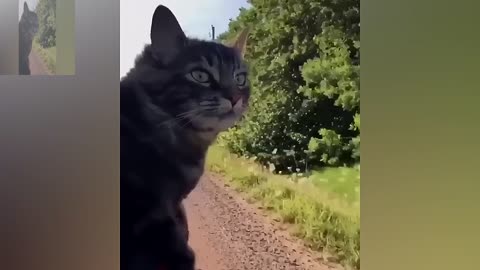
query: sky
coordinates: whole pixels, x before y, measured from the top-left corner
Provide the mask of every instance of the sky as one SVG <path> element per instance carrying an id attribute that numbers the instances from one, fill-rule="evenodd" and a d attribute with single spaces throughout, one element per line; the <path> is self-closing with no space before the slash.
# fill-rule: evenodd
<path id="1" fill-rule="evenodd" d="M 216 35 L 225 32 L 228 28 L 229 18 L 235 18 L 239 13 L 239 8 L 248 6 L 247 0 L 120 0 L 120 76 L 124 76 L 133 65 L 135 57 L 140 53 L 145 44 L 150 43 L 150 29 L 153 12 L 157 6 L 161 4 L 167 7 L 174 13 L 187 36 L 204 39 L 209 39 L 209 34 L 211 30 L 211 25 L 215 25 L 215 31 Z"/>

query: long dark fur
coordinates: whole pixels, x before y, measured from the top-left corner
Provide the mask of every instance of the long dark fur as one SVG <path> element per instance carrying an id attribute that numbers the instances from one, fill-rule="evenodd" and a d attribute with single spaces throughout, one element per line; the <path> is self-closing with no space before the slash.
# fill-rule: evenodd
<path id="1" fill-rule="evenodd" d="M 35 35 L 38 31 L 38 17 L 36 13 L 30 10 L 26 2 L 24 4 L 24 9 L 19 24 L 19 75 L 31 75 L 29 64 L 29 56 L 31 52 L 33 39 Z"/>
<path id="2" fill-rule="evenodd" d="M 241 117 L 247 106 L 250 94 L 248 82 L 241 86 L 241 71 L 244 67 L 241 55 L 245 41 L 236 44 L 234 48 L 215 43 L 190 39 L 185 37 L 173 14 L 165 6 L 159 6 L 155 11 L 152 22 L 152 45 L 147 45 L 136 61 L 134 67 L 121 81 L 121 218 L 121 270 L 159 270 L 162 266 L 169 270 L 193 270 L 195 262 L 194 254 L 188 245 L 188 225 L 182 201 L 194 188 L 203 173 L 205 158 L 208 148 L 215 139 L 217 134 L 231 126 Z M 195 81 L 196 76 L 210 74 L 210 83 L 200 83 Z M 213 75 L 202 68 L 217 67 L 216 81 Z"/>

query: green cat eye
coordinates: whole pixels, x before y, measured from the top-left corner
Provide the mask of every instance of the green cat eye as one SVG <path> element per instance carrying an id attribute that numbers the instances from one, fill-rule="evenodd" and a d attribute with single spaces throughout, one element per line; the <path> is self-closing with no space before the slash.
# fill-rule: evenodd
<path id="1" fill-rule="evenodd" d="M 244 86 L 246 83 L 246 74 L 244 73 L 240 73 L 235 75 L 235 80 L 238 86 Z"/>
<path id="2" fill-rule="evenodd" d="M 200 83 L 207 83 L 210 81 L 210 77 L 208 73 L 204 71 L 200 70 L 194 70 L 190 72 L 191 77 L 196 81 Z"/>

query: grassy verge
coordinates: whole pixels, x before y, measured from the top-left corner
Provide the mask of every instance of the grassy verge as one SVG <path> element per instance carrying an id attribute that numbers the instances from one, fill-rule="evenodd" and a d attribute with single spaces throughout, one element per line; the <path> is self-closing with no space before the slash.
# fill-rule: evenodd
<path id="1" fill-rule="evenodd" d="M 33 43 L 32 48 L 38 55 L 46 65 L 48 69 L 51 74 L 55 74 L 56 66 L 56 47 L 44 48 L 34 39 Z"/>
<path id="2" fill-rule="evenodd" d="M 314 171 L 308 178 L 317 188 L 323 189 L 336 194 L 342 197 L 346 201 L 353 204 L 359 204 L 360 200 L 360 167 L 358 166 L 354 168 L 345 167 L 339 168 L 327 168 L 320 171 Z"/>
<path id="3" fill-rule="evenodd" d="M 336 260 L 342 263 L 348 269 L 359 269 L 360 261 L 360 221 L 358 197 L 352 184 L 347 184 L 347 179 L 334 178 L 339 175 L 345 178 L 351 176 L 356 179 L 355 170 L 342 168 L 316 172 L 308 177 L 279 175 L 273 174 L 260 166 L 253 161 L 237 157 L 218 145 L 210 147 L 207 162 L 208 167 L 210 171 L 221 174 L 238 190 L 245 193 L 250 197 L 262 203 L 265 207 L 281 217 L 283 222 L 294 225 L 295 235 L 304 240 L 312 249 L 321 251 L 332 256 Z M 351 199 L 346 200 L 344 193 Z"/>

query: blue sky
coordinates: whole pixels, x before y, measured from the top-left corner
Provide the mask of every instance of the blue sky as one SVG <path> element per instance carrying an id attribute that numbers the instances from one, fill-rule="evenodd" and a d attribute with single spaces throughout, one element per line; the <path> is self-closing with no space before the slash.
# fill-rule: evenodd
<path id="1" fill-rule="evenodd" d="M 209 39 L 209 33 L 211 29 L 211 25 L 215 25 L 217 35 L 227 30 L 229 19 L 234 18 L 239 14 L 239 7 L 248 7 L 247 0 L 121 0 L 120 23 L 120 75 L 123 76 L 132 67 L 136 55 L 140 53 L 145 44 L 149 43 L 150 26 L 153 13 L 155 9 L 159 4 L 163 4 L 172 10 L 184 31 L 188 36 L 205 39 Z"/>

